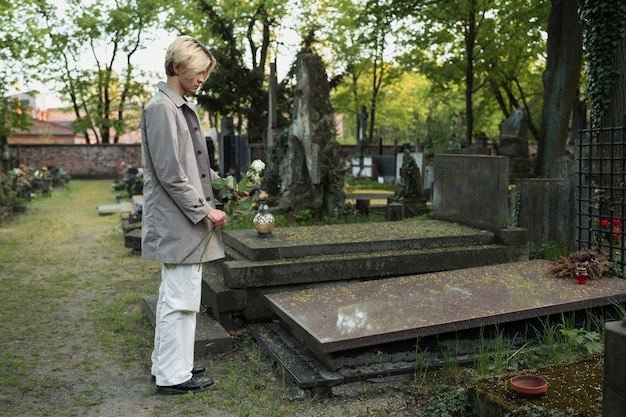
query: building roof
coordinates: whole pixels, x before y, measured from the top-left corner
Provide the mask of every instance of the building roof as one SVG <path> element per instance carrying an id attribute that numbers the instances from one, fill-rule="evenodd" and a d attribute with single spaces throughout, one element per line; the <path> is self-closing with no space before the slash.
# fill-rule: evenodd
<path id="1" fill-rule="evenodd" d="M 23 132 L 16 132 L 8 141 L 8 145 L 25 144 L 69 144 L 80 143 L 81 137 L 76 135 L 73 128 L 57 123 L 43 120 L 35 119 L 33 124 L 29 131 Z"/>

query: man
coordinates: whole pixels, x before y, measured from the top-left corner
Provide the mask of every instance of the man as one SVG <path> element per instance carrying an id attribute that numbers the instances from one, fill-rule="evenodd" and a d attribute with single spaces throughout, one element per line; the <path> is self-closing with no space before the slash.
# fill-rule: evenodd
<path id="1" fill-rule="evenodd" d="M 209 50 L 192 37 L 180 36 L 167 48 L 165 60 L 166 82 L 159 82 L 157 92 L 146 106 L 141 118 L 142 152 L 144 171 L 144 204 L 142 216 L 142 258 L 162 263 L 161 282 L 157 304 L 154 349 L 152 355 L 152 374 L 156 382 L 158 394 L 182 394 L 214 388 L 214 380 L 202 376 L 203 367 L 193 367 L 196 317 L 199 311 L 201 295 L 202 264 L 224 257 L 224 251 L 217 228 L 227 224 L 227 216 L 224 211 L 216 209 L 212 181 L 218 175 L 211 169 L 207 146 L 198 115 L 184 96 L 195 93 L 209 75 L 216 62 Z"/>

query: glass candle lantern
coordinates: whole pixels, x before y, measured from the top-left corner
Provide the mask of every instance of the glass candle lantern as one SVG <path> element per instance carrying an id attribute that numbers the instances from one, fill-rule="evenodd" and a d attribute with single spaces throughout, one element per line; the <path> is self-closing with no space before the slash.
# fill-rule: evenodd
<path id="1" fill-rule="evenodd" d="M 257 233 L 257 237 L 265 238 L 272 237 L 272 231 L 275 227 L 275 219 L 273 215 L 269 212 L 269 205 L 265 202 L 261 202 L 257 212 L 253 219 L 253 225 Z"/>
<path id="2" fill-rule="evenodd" d="M 577 267 L 575 274 L 576 281 L 580 284 L 586 284 L 589 278 L 588 270 L 584 267 Z"/>

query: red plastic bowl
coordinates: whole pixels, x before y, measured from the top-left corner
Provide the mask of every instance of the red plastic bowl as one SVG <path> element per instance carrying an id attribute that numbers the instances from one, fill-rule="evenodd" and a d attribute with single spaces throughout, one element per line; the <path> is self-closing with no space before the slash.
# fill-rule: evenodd
<path id="1" fill-rule="evenodd" d="M 521 395 L 528 396 L 536 396 L 541 395 L 547 391 L 548 387 L 547 381 L 543 378 L 538 376 L 530 375 L 519 375 L 511 378 L 510 382 L 512 390 L 516 392 Z"/>

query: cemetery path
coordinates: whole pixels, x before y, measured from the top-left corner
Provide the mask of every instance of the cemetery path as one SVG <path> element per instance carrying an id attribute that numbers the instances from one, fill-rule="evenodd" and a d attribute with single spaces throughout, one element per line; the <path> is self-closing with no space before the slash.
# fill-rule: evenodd
<path id="1" fill-rule="evenodd" d="M 388 380 L 354 384 L 337 388 L 330 398 L 312 401 L 293 401 L 288 398 L 292 392 L 283 388 L 284 381 L 273 372 L 271 364 L 264 360 L 245 332 L 235 335 L 235 351 L 227 355 L 206 356 L 202 361 L 218 384 L 216 390 L 182 398 L 156 396 L 149 375 L 153 330 L 141 310 L 141 297 L 158 293 L 160 264 L 144 261 L 124 246 L 119 215 L 98 216 L 98 205 L 115 203 L 110 181 L 72 181 L 66 190 L 55 190 L 50 198 L 39 197 L 29 203 L 27 211 L 0 228 L 0 292 L 3 296 L 0 316 L 0 416 L 173 416 L 184 415 L 237 416 L 252 415 L 275 416 L 406 416 L 417 415 L 406 407 L 416 400 L 402 380 Z"/>

